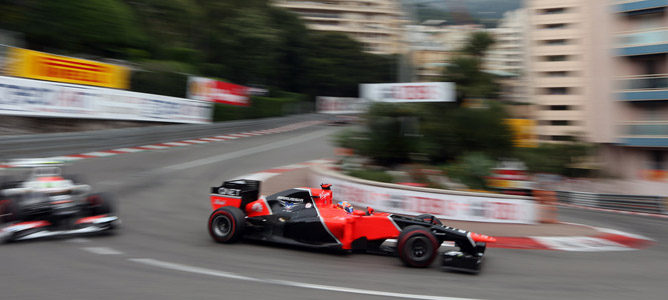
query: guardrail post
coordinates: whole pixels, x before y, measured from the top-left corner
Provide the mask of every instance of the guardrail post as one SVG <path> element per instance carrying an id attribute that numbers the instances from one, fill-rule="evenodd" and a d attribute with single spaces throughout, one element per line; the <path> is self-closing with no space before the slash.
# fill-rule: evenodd
<path id="1" fill-rule="evenodd" d="M 550 224 L 558 222 L 557 217 L 557 207 L 556 209 L 557 200 L 556 191 L 540 190 L 534 190 L 533 194 L 535 198 L 538 202 L 540 206 L 540 212 L 539 223 L 548 223 Z"/>

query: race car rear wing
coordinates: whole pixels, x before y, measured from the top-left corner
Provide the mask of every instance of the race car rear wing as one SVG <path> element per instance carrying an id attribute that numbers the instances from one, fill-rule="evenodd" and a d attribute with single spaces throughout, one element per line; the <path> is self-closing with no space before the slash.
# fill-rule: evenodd
<path id="1" fill-rule="evenodd" d="M 224 206 L 234 206 L 240 208 L 244 208 L 249 203 L 257 200 L 259 196 L 260 184 L 262 182 L 255 180 L 239 179 L 238 180 L 224 181 L 220 186 L 211 188 L 211 192 L 210 199 L 213 210 L 217 209 Z"/>

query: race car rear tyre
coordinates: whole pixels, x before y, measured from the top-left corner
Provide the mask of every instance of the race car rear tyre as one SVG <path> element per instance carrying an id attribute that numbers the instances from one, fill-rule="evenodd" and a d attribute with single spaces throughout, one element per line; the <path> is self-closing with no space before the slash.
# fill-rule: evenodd
<path id="1" fill-rule="evenodd" d="M 400 259 L 405 265 L 411 267 L 422 268 L 430 266 L 438 254 L 438 242 L 435 236 L 425 227 L 416 225 L 412 225 L 403 229 L 398 238 L 397 248 L 397 252 Z"/>
<path id="2" fill-rule="evenodd" d="M 433 215 L 429 214 L 422 214 L 415 217 L 417 218 L 427 222 L 430 222 L 435 225 L 443 225 L 441 221 Z"/>
<path id="3" fill-rule="evenodd" d="M 237 241 L 242 237 L 245 226 L 245 215 L 239 208 L 230 206 L 225 206 L 214 211 L 210 216 L 208 223 L 208 229 L 211 236 L 216 242 L 223 243 L 233 243 Z"/>

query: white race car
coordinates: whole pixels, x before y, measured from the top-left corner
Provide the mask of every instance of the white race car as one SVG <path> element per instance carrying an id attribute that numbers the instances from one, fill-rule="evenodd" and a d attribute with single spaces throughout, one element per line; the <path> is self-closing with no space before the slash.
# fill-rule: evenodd
<path id="1" fill-rule="evenodd" d="M 117 226 L 120 220 L 113 212 L 112 198 L 98 193 L 91 193 L 91 186 L 83 184 L 76 183 L 74 179 L 65 177 L 61 173 L 61 162 L 48 161 L 35 159 L 9 161 L 7 170 L 17 173 L 25 173 L 22 180 L 12 180 L 8 177 L 0 178 L 0 241 L 14 241 L 48 237 L 89 233 L 112 230 Z"/>

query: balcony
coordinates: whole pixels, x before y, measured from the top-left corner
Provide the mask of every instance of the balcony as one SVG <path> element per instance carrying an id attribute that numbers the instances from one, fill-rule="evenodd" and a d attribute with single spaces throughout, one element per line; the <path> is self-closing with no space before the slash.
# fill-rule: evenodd
<path id="1" fill-rule="evenodd" d="M 618 35 L 617 47 L 616 51 L 618 56 L 631 56 L 664 53 L 668 53 L 668 29 L 662 27 L 661 29 L 623 34 Z"/>
<path id="2" fill-rule="evenodd" d="M 617 99 L 624 101 L 668 101 L 668 74 L 657 74 L 655 75 L 644 75 L 627 77 L 619 80 L 618 85 L 622 87 L 617 93 Z"/>
<path id="3" fill-rule="evenodd" d="M 620 138 L 620 143 L 627 146 L 646 147 L 668 147 L 668 122 L 664 121 L 642 121 L 640 122 L 631 122 L 622 125 L 622 134 Z"/>
<path id="4" fill-rule="evenodd" d="M 621 13 L 631 13 L 636 14 L 648 12 L 652 12 L 665 7 L 668 6 L 668 0 L 617 0 L 614 8 L 616 12 Z"/>

